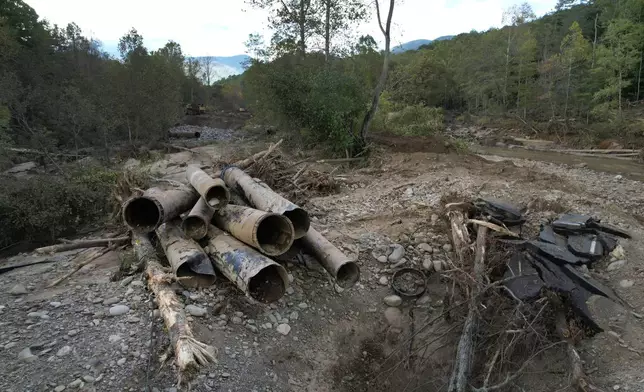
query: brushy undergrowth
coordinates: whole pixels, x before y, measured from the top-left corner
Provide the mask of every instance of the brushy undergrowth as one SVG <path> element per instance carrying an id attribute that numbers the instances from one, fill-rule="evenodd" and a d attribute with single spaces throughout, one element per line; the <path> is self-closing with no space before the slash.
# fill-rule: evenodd
<path id="1" fill-rule="evenodd" d="M 425 136 L 437 134 L 444 130 L 444 114 L 442 108 L 432 107 L 427 107 L 419 104 L 404 107 L 402 110 L 389 114 L 388 125 L 389 129 L 394 133 L 402 135 L 415 136 Z"/>

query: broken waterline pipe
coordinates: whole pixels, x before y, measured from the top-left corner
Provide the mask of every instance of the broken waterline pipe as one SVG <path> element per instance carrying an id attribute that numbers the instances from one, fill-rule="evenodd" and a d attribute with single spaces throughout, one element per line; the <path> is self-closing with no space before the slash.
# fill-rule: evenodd
<path id="1" fill-rule="evenodd" d="M 265 303 L 275 302 L 283 296 L 288 286 L 288 275 L 284 267 L 228 234 L 210 224 L 208 233 L 209 241 L 205 249 L 210 256 L 217 269 L 241 290 L 256 300 Z"/>
<path id="2" fill-rule="evenodd" d="M 199 240 L 203 238 L 207 235 L 209 225 L 215 212 L 205 201 L 202 197 L 199 197 L 198 201 L 182 222 L 182 228 L 187 236 L 195 240 Z"/>
<path id="3" fill-rule="evenodd" d="M 294 233 L 293 226 L 288 218 L 278 214 L 262 211 L 249 207 L 233 205 L 230 204 L 214 213 L 213 221 L 217 227 L 227 231 L 241 241 L 257 249 L 268 256 L 278 256 L 285 253 L 292 246 L 294 239 Z"/>
<path id="4" fill-rule="evenodd" d="M 339 287 L 346 288 L 353 286 L 360 279 L 360 270 L 357 264 L 351 260 L 342 252 L 330 242 L 318 231 L 311 227 L 305 236 L 301 240 L 306 249 L 310 251 L 324 268 L 330 274 L 334 277 Z"/>
<path id="5" fill-rule="evenodd" d="M 182 187 L 164 191 L 158 188 L 150 188 L 141 196 L 131 198 L 124 203 L 123 210 L 123 217 L 126 225 L 136 232 L 148 233 L 153 231 L 163 223 L 177 217 L 182 213 L 192 208 L 198 199 L 199 195 L 190 187 Z"/>
<path id="6" fill-rule="evenodd" d="M 223 180 L 219 178 L 214 179 L 202 170 L 197 165 L 190 165 L 186 170 L 186 176 L 189 183 L 190 183 L 212 208 L 217 209 L 224 207 L 229 203 L 230 198 L 230 194 Z"/>

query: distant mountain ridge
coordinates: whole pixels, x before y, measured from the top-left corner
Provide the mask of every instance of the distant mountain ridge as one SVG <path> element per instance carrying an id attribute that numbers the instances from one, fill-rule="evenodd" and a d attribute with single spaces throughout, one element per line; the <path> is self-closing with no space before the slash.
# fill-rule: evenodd
<path id="1" fill-rule="evenodd" d="M 247 55 L 236 55 L 234 56 L 204 56 L 194 57 L 195 59 L 200 60 L 211 58 L 213 65 L 213 72 L 215 76 L 214 80 L 223 79 L 233 75 L 243 74 L 244 70 L 243 64 L 251 58 Z"/>
<path id="2" fill-rule="evenodd" d="M 433 40 L 424 39 L 420 39 L 407 42 L 397 46 L 392 49 L 392 53 L 402 53 L 411 50 L 418 50 L 421 46 L 430 44 L 435 41 L 449 40 L 455 37 L 454 35 L 448 35 L 442 36 L 437 38 Z"/>

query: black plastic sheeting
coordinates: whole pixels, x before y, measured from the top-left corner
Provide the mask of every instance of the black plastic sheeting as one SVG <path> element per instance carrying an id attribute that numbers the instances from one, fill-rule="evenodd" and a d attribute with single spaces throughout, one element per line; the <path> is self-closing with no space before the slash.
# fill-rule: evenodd
<path id="1" fill-rule="evenodd" d="M 545 288 L 563 296 L 571 308 L 590 328 L 598 332 L 602 330 L 591 314 L 586 303 L 592 295 L 601 295 L 617 303 L 623 304 L 613 290 L 578 271 L 577 267 L 591 264 L 605 257 L 614 250 L 618 242 L 617 237 L 630 238 L 628 233 L 618 228 L 603 224 L 598 220 L 590 216 L 574 214 L 564 214 L 550 224 L 542 226 L 539 235 L 533 239 L 508 239 L 503 242 L 516 246 L 516 251 L 510 257 L 504 277 L 504 284 L 519 300 L 526 301 L 540 298 Z M 480 199 L 475 202 L 479 214 L 493 221 L 497 221 L 511 227 L 523 224 L 525 219 L 518 208 L 495 200 Z"/>

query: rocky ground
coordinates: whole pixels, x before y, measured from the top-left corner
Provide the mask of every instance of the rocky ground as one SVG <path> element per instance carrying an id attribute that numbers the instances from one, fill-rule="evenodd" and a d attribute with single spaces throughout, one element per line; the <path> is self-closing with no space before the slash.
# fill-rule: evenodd
<path id="1" fill-rule="evenodd" d="M 626 260 L 609 260 L 598 264 L 592 273 L 612 286 L 633 307 L 632 311 L 604 308 L 613 329 L 582 342 L 579 349 L 595 383 L 607 390 L 644 391 L 644 320 L 644 266 L 643 262 L 644 184 L 619 175 L 596 172 L 588 169 L 519 159 L 426 153 L 382 153 L 374 157 L 368 167 L 335 171 L 336 179 L 342 183 L 340 193 L 312 199 L 305 206 L 313 217 L 313 225 L 360 264 L 362 276 L 357 286 L 344 290 L 336 286 L 311 258 L 286 264 L 292 284 L 284 298 L 271 306 L 250 301 L 222 279 L 210 289 L 188 291 L 175 286 L 189 311 L 197 338 L 218 348 L 218 362 L 200 371 L 190 385 L 190 391 L 391 391 L 442 390 L 454 348 L 445 347 L 421 351 L 433 335 L 452 327 L 444 324 L 419 334 L 427 320 L 441 313 L 445 288 L 435 270 L 443 268 L 452 251 L 441 205 L 455 198 L 493 196 L 527 208 L 528 230 L 536 231 L 538 224 L 566 211 L 588 213 L 633 231 L 634 239 L 622 242 Z M 122 262 L 132 257 L 130 249 L 107 253 L 56 287 L 46 287 L 95 251 L 91 250 L 40 257 L 57 261 L 0 274 L 0 390 L 9 392 L 34 391 L 178 391 L 172 358 L 161 364 L 158 359 L 165 354 L 169 343 L 157 310 L 141 276 L 110 281 Z M 566 356 L 539 357 L 525 376 L 518 380 L 516 390 L 537 391 L 567 390 L 568 380 Z M 215 144 L 171 155 L 151 165 L 153 175 L 179 178 L 188 162 L 211 164 L 231 146 Z M 429 276 L 427 292 L 416 300 L 401 300 L 389 287 L 393 265 L 423 268 Z M 1 266 L 38 259 L 28 253 L 0 262 Z"/>

